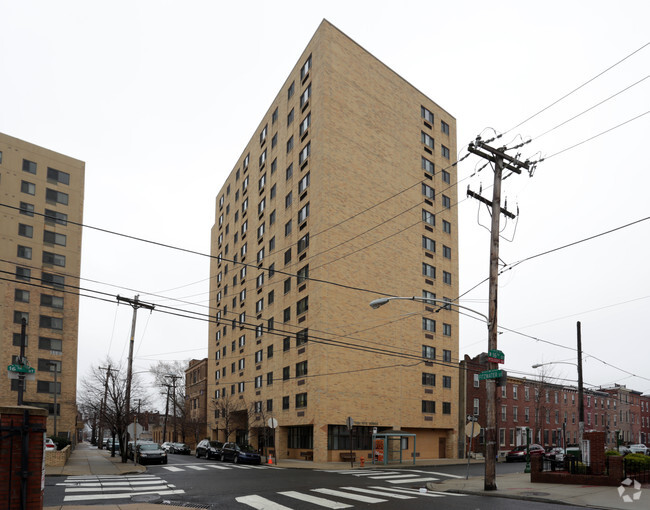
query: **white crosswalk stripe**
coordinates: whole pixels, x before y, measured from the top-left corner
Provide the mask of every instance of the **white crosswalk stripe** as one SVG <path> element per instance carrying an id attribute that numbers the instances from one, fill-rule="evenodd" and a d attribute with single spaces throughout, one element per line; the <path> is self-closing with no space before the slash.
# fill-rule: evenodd
<path id="1" fill-rule="evenodd" d="M 335 509 L 349 508 L 353 506 L 348 504 L 338 502 L 315 496 L 294 491 L 286 491 L 282 492 L 279 492 L 279 494 L 296 499 L 314 504 L 320 506 L 327 508 Z"/>
<path id="2" fill-rule="evenodd" d="M 290 508 L 257 495 L 249 495 L 247 496 L 239 497 L 235 498 L 236 501 L 251 507 L 257 510 L 293 510 Z"/>
<path id="3" fill-rule="evenodd" d="M 312 491 L 332 496 L 340 497 L 346 499 L 350 499 L 366 503 L 378 503 L 385 502 L 388 500 L 372 497 L 366 496 L 358 494 L 352 494 L 337 490 L 330 489 L 326 488 L 321 488 L 317 489 L 312 489 Z"/>
<path id="4" fill-rule="evenodd" d="M 171 472 L 182 472 L 188 470 L 202 471 L 211 469 L 224 470 L 239 469 L 243 470 L 260 469 L 272 469 L 276 470 L 284 468 L 274 466 L 260 465 L 223 464 L 205 463 L 207 464 L 180 464 L 172 466 L 160 466 L 164 469 Z"/>
<path id="5" fill-rule="evenodd" d="M 163 495 L 184 494 L 184 490 L 176 489 L 175 486 L 156 476 L 148 475 L 118 476 L 80 476 L 68 477 L 62 482 L 56 485 L 65 487 L 63 502 L 121 499 L 130 498 L 136 495 L 145 495 L 156 494 Z"/>
<path id="6" fill-rule="evenodd" d="M 360 487 L 342 487 L 342 489 L 354 491 L 371 494 L 379 495 L 384 497 L 388 497 L 396 499 L 413 499 L 416 497 L 414 496 L 398 494 L 394 494 L 382 491 L 369 489 Z"/>

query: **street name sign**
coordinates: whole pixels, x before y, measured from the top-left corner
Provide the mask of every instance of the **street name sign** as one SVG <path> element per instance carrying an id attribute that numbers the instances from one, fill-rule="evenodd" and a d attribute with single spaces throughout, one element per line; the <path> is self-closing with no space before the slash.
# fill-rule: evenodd
<path id="1" fill-rule="evenodd" d="M 503 373 L 503 371 L 498 369 L 492 369 L 494 370 L 489 370 L 479 373 L 479 380 L 494 379 L 498 379 L 502 377 Z"/>
<path id="2" fill-rule="evenodd" d="M 502 351 L 495 349 L 491 349 L 493 350 L 489 350 L 487 359 L 489 362 L 498 363 L 504 363 L 505 361 L 505 356 L 503 352 Z"/>
<path id="3" fill-rule="evenodd" d="M 7 368 L 9 372 L 15 372 L 19 373 L 34 374 L 35 372 L 35 368 L 24 365 L 19 365 L 13 364 L 8 366 Z"/>

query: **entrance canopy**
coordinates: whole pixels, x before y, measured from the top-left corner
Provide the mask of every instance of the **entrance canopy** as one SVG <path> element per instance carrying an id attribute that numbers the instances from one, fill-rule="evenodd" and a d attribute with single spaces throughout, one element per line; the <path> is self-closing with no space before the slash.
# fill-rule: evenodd
<path id="1" fill-rule="evenodd" d="M 381 463 L 385 465 L 389 463 L 403 463 L 403 451 L 406 449 L 402 447 L 404 442 L 403 439 L 413 437 L 412 446 L 412 451 L 411 456 L 415 466 L 416 454 L 416 434 L 408 433 L 398 430 L 390 430 L 377 433 L 372 435 L 373 453 L 372 464 Z"/>

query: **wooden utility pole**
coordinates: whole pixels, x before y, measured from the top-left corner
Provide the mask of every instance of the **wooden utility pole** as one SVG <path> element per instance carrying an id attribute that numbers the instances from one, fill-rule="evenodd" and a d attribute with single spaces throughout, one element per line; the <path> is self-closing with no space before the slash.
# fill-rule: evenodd
<path id="1" fill-rule="evenodd" d="M 125 402 L 126 406 L 125 413 L 126 419 L 126 423 L 128 423 L 130 412 L 130 400 L 132 377 L 133 352 L 134 344 L 134 339 L 136 326 L 137 310 L 140 308 L 145 308 L 153 311 L 154 305 L 144 303 L 139 301 L 139 295 L 136 295 L 134 299 L 124 298 L 118 295 L 117 298 L 118 302 L 125 302 L 133 307 L 133 314 L 131 332 L 129 346 L 129 351 L 127 377 Z M 122 462 L 125 463 L 127 462 L 126 446 L 128 442 L 128 432 L 125 431 L 125 437 L 121 441 L 124 446 L 123 451 Z"/>
<path id="2" fill-rule="evenodd" d="M 174 423 L 173 442 L 178 442 L 177 431 L 176 406 L 177 406 L 176 397 L 176 380 L 181 378 L 179 375 L 169 374 L 164 376 L 167 378 L 171 378 L 172 380 L 173 394 L 172 399 L 173 397 L 173 417 Z"/>
<path id="3" fill-rule="evenodd" d="M 105 418 L 107 405 L 108 385 L 110 376 L 112 371 L 118 371 L 111 368 L 110 363 L 108 367 L 99 367 L 99 370 L 106 370 L 107 372 L 105 380 L 105 388 L 104 397 L 102 402 L 100 406 L 100 423 L 99 428 L 98 449 L 103 449 L 103 441 Z"/>
<path id="4" fill-rule="evenodd" d="M 520 175 L 522 168 L 529 170 L 529 162 L 523 163 L 505 153 L 506 147 L 495 149 L 482 142 L 479 137 L 476 141 L 470 144 L 468 151 L 494 163 L 494 175 L 493 194 L 491 202 L 479 195 L 468 190 L 468 195 L 473 197 L 489 206 L 492 212 L 489 275 L 488 349 L 490 351 L 497 349 L 497 322 L 498 288 L 500 221 L 501 214 L 514 218 L 513 214 L 501 207 L 501 188 L 502 176 L 504 168 Z M 496 379 L 486 379 L 486 448 L 484 490 L 496 490 L 496 462 L 497 452 L 496 407 Z M 498 363 L 488 362 L 487 370 L 498 369 Z"/>

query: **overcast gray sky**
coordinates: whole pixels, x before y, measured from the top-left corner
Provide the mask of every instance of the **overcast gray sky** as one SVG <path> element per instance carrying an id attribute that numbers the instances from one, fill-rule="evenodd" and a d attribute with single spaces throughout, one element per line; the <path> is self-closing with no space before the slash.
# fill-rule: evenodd
<path id="1" fill-rule="evenodd" d="M 650 111 L 650 42 L 648 1 L 591 2 L 408 2 L 365 1 L 292 2 L 120 1 L 5 2 L 0 6 L 1 132 L 86 161 L 85 224 L 208 254 L 216 194 L 295 62 L 324 17 L 457 118 L 459 153 L 478 134 L 508 133 L 497 144 L 535 137 L 521 152 L 523 159 L 548 156 L 532 176 L 512 176 L 503 183 L 509 209 L 520 211 L 519 219 L 503 226 L 501 259 L 509 264 L 650 216 L 650 174 L 647 153 L 650 113 L 566 152 L 558 152 Z M 506 330 L 498 338 L 509 372 L 533 375 L 533 363 L 575 359 L 576 321 L 581 320 L 587 385 L 623 384 L 650 393 L 650 220 L 523 263 L 501 275 L 498 324 L 539 340 Z M 83 243 L 82 286 L 181 308 L 205 309 L 180 303 L 173 298 L 205 306 L 208 302 L 209 259 L 85 229 Z M 492 173 L 488 168 L 472 176 L 481 163 L 475 155 L 462 162 L 459 169 L 460 288 L 463 292 L 488 277 L 489 213 L 474 200 L 465 200 L 467 185 L 489 196 Z M 145 370 L 156 360 L 200 358 L 207 355 L 207 323 L 141 310 L 138 319 L 135 371 Z M 79 338 L 79 375 L 109 354 L 116 359 L 126 356 L 132 308 L 82 297 Z M 487 349 L 486 330 L 480 321 L 462 317 L 459 352 L 474 355 Z M 485 283 L 463 297 L 462 303 L 487 314 L 487 287 Z M 644 48 L 532 120 L 520 123 L 640 48 Z M 553 375 L 575 381 L 575 367 L 556 364 Z M 615 94 L 614 98 L 545 135 L 538 136 Z M 360 306 L 367 306 L 367 295 L 360 295 Z"/>

